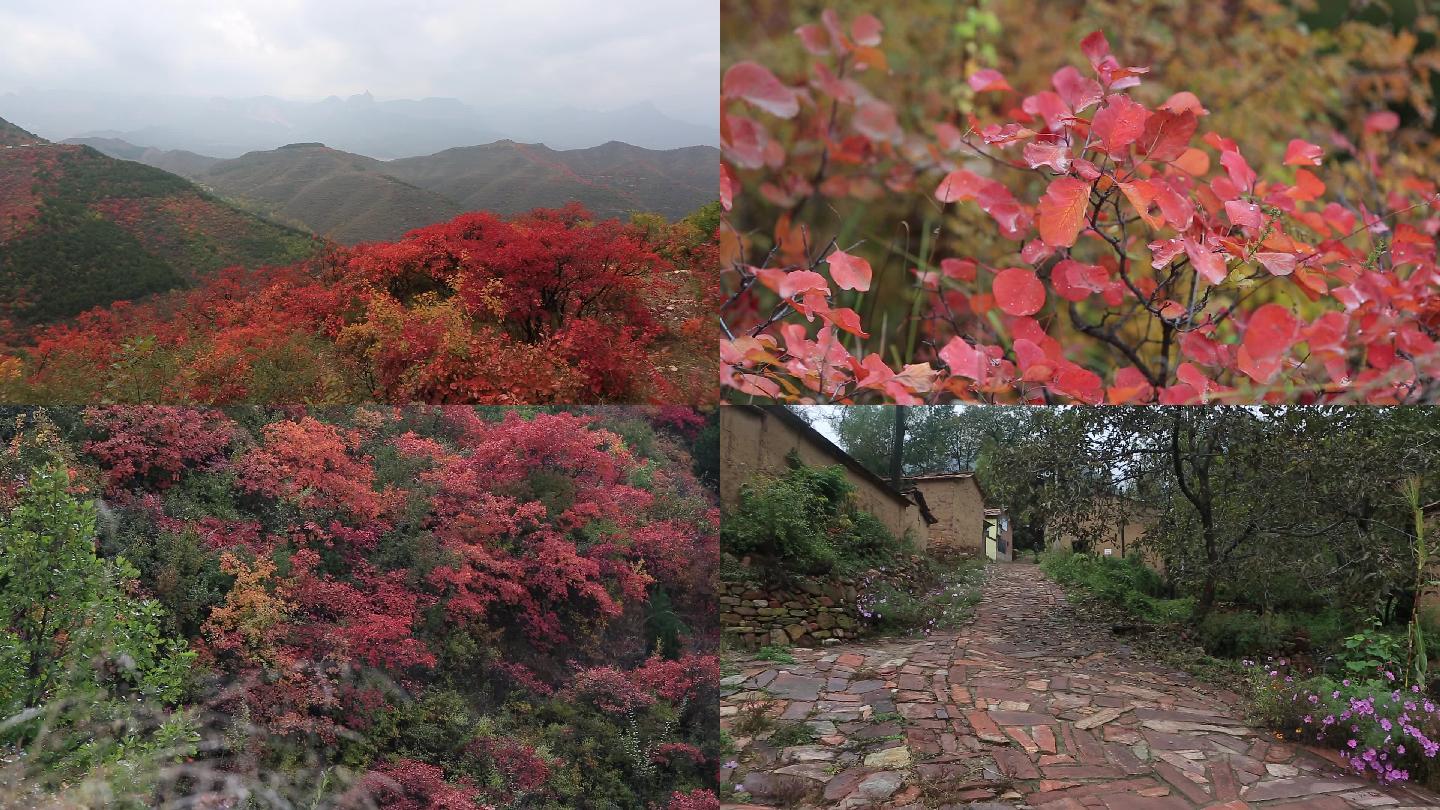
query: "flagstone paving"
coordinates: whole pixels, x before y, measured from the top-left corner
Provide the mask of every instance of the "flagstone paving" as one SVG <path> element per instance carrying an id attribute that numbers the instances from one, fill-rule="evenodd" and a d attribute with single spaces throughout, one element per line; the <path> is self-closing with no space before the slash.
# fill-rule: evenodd
<path id="1" fill-rule="evenodd" d="M 945 808 L 950 807 L 1136 810 L 1282 808 L 1322 810 L 1440 807 L 1440 798 L 1417 788 L 1375 785 L 1339 768 L 1332 753 L 1286 743 L 1237 719 L 1238 695 L 1207 687 L 1185 674 L 1151 662 L 1065 601 L 1063 591 L 1032 564 L 990 565 L 975 619 L 961 631 L 794 651 L 794 665 L 745 659 L 739 673 L 723 679 L 722 722 L 740 750 L 737 768 L 721 772 L 726 782 L 744 788 L 727 807 Z M 778 731 L 792 743 L 781 746 L 769 738 Z M 743 728 L 766 727 L 747 738 Z M 769 722 L 752 722 L 763 711 Z"/>

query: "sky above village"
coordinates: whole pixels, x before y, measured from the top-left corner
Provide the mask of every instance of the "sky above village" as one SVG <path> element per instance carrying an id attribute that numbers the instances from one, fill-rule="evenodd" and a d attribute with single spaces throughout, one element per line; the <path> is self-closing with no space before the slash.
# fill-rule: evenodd
<path id="1" fill-rule="evenodd" d="M 696 124 L 713 124 L 718 106 L 719 4 L 712 0 L 419 0 L 138 0 L 122 4 L 109 0 L 8 0 L 0 5 L 0 92 L 58 91 L 237 97 L 268 95 L 304 101 L 370 92 L 378 99 L 453 97 L 481 107 L 616 109 L 650 101 L 667 114 Z"/>

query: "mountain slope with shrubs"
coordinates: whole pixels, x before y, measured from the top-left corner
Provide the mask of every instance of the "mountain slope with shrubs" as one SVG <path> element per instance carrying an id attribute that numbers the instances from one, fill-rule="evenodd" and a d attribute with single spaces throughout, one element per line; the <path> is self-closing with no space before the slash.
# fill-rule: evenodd
<path id="1" fill-rule="evenodd" d="M 230 269 L 192 290 L 138 304 L 116 304 L 42 331 L 32 345 L 0 358 L 0 401 L 47 403 L 105 402 L 184 403 L 411 401 L 498 404 L 713 401 L 715 360 L 707 335 L 707 304 L 713 293 L 718 205 L 675 224 L 640 215 L 630 221 L 596 220 L 576 205 L 506 218 L 477 212 L 414 232 L 401 241 L 332 250 L 315 260 L 258 270 Z"/>
<path id="2" fill-rule="evenodd" d="M 718 510 L 697 438 L 714 441 L 713 416 L 681 408 L 589 410 L 352 407 L 344 409 L 103 407 L 10 413 L 0 437 L 0 650 L 0 803 L 40 806 L 240 806 L 248 796 L 313 807 L 714 808 L 719 757 L 714 572 L 718 555 Z"/>

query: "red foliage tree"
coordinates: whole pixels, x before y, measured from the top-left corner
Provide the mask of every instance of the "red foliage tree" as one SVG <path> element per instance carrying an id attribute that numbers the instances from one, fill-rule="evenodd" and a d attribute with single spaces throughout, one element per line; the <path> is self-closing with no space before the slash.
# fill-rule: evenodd
<path id="1" fill-rule="evenodd" d="M 226 462 L 225 452 L 234 437 L 234 423 L 222 412 L 160 406 L 106 407 L 87 408 L 84 416 L 86 426 L 100 433 L 102 437 L 86 443 L 84 449 L 106 466 L 109 484 L 113 487 L 140 479 L 152 479 L 156 486 L 163 488 L 174 482 L 185 469 L 218 465 Z"/>
<path id="2" fill-rule="evenodd" d="M 478 789 L 466 780 L 457 785 L 447 782 L 441 769 L 427 763 L 406 759 L 402 759 L 374 767 L 363 779 L 351 799 L 351 807 L 379 806 L 392 810 L 493 810 L 490 805 L 480 803 L 477 799 Z"/>
<path id="3" fill-rule="evenodd" d="M 634 463 L 617 435 L 587 428 L 588 419 L 562 414 L 523 418 L 512 412 L 499 425 L 479 420 L 471 410 L 452 414 L 469 452 L 440 461 L 420 478 L 436 488 L 432 528 L 458 564 L 435 569 L 430 579 L 447 594 L 446 608 L 454 616 L 480 620 L 500 605 L 512 611 L 532 644 L 545 646 L 578 638 L 620 614 L 624 599 L 643 601 L 650 580 L 630 548 L 625 532 L 636 525 L 650 501 L 650 494 L 624 482 Z M 523 499 L 506 493 L 548 496 L 548 501 Z M 558 479 L 557 491 L 535 492 Z M 593 535 L 582 545 L 575 540 L 588 532 Z"/>
<path id="4" fill-rule="evenodd" d="M 1212 131 L 1196 137 L 1206 110 L 1192 93 L 1180 92 L 1152 109 L 1131 98 L 1147 69 L 1122 64 L 1099 31 L 1081 42 L 1086 68 L 1060 67 L 1049 88 L 1023 97 L 995 70 L 978 71 L 970 87 L 996 99 L 994 118 L 931 122 L 926 133 L 907 131 L 895 110 L 858 79 L 885 67 L 878 20 L 862 14 L 848 28 L 829 10 L 820 23 L 799 29 L 800 44 L 813 56 L 803 88 L 789 86 L 762 64 L 738 62 L 724 76 L 722 200 L 737 211 L 769 205 L 780 210 L 773 247 L 759 263 L 747 262 L 738 232 L 728 242 L 727 334 L 721 343 L 722 383 L 742 393 L 799 401 L 879 399 L 908 403 L 946 399 L 1040 402 L 1181 403 L 1340 400 L 1388 403 L 1440 398 L 1440 352 L 1437 348 L 1436 184 L 1383 163 L 1390 116 L 1369 116 L 1355 141 L 1334 132 L 1330 151 L 1297 138 L 1289 143 L 1281 168 L 1258 174 L 1234 142 Z M 900 261 L 913 262 L 919 313 L 907 327 L 914 337 L 890 357 L 865 352 L 865 339 L 881 325 L 861 317 L 873 270 L 856 246 L 815 239 L 803 215 L 810 201 L 827 197 L 874 200 L 889 193 L 950 207 L 974 205 L 1002 237 L 988 254 L 948 255 L 943 237 Z M 1317 167 L 1330 158 L 1361 162 L 1372 183 L 1356 195 L 1330 195 Z"/>
<path id="5" fill-rule="evenodd" d="M 298 421 L 281 420 L 264 426 L 264 443 L 236 463 L 240 489 L 271 497 L 295 500 L 302 507 L 329 513 L 345 513 L 363 521 L 376 520 L 395 503 L 394 492 L 376 492 L 373 471 L 368 458 L 358 453 L 361 436 L 357 431 L 347 431 L 306 416 Z"/>

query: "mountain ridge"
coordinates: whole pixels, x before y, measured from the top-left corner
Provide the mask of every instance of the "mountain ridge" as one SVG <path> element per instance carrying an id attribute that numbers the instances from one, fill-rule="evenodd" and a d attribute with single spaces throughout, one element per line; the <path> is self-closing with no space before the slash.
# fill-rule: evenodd
<path id="1" fill-rule="evenodd" d="M 649 148 L 668 149 L 694 145 L 719 145 L 719 122 L 699 124 L 669 116 L 648 102 L 613 110 L 480 108 L 450 97 L 383 100 L 362 94 L 345 98 L 333 96 L 317 101 L 293 101 L 270 96 L 207 98 L 145 95 L 117 96 L 82 92 L 52 93 L 25 92 L 0 95 L 0 114 L 56 140 L 71 138 L 115 138 L 167 150 L 184 150 L 226 159 L 292 142 L 322 142 L 342 150 L 387 159 L 422 156 L 454 147 L 508 138 L 529 142 L 544 142 L 558 149 L 586 148 L 613 139 Z"/>
<path id="2" fill-rule="evenodd" d="M 466 210 L 488 210 L 509 214 L 578 201 L 599 218 L 625 217 L 638 212 L 655 212 L 675 221 L 714 200 L 718 183 L 719 150 L 704 145 L 657 151 L 618 141 L 578 150 L 557 150 L 540 143 L 524 143 L 510 139 L 446 149 L 430 155 L 386 161 L 316 143 L 293 143 L 269 150 L 254 150 L 227 161 L 142 147 L 119 140 L 73 139 L 97 147 L 114 157 L 133 160 L 172 171 L 260 213 L 343 243 L 396 239 L 412 228 L 446 220 Z"/>

